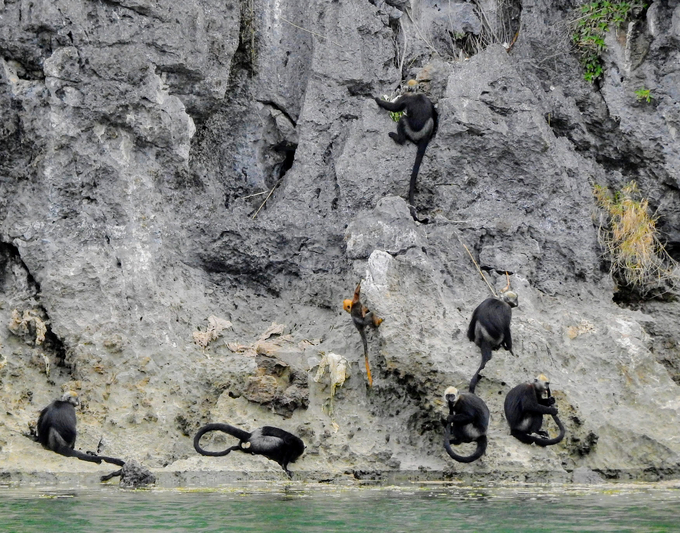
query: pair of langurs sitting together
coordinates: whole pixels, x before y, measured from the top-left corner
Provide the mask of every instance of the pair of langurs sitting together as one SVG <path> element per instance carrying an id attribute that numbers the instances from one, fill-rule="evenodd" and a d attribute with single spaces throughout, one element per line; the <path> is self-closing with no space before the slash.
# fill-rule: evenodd
<path id="1" fill-rule="evenodd" d="M 555 400 L 551 395 L 549 379 L 543 375 L 539 375 L 533 382 L 518 385 L 508 392 L 504 404 L 505 417 L 510 427 L 512 435 L 523 443 L 547 446 L 561 442 L 565 434 L 565 429 L 557 415 L 558 411 L 554 406 Z M 444 444 L 447 453 L 456 461 L 466 463 L 473 462 L 485 453 L 487 446 L 487 434 L 489 419 L 489 410 L 484 401 L 472 392 L 459 392 L 455 387 L 448 387 L 445 392 L 445 399 L 449 408 L 449 415 L 446 422 Z M 559 436 L 551 439 L 547 433 L 541 429 L 544 415 L 551 415 L 560 430 Z M 455 453 L 450 445 L 473 442 L 477 444 L 476 450 L 470 456 L 461 456 Z"/>

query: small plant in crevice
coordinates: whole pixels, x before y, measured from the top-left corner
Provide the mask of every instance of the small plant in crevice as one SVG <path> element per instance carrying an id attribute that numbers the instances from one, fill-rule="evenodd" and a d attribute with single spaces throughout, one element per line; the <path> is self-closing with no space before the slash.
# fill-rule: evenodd
<path id="1" fill-rule="evenodd" d="M 584 68 L 584 79 L 592 83 L 601 78 L 603 71 L 602 54 L 606 50 L 605 35 L 611 27 L 617 28 L 640 14 L 647 4 L 639 2 L 614 2 L 606 0 L 597 0 L 580 6 L 579 17 L 572 22 L 573 27 L 572 40 L 578 51 L 581 63 Z"/>
<path id="2" fill-rule="evenodd" d="M 647 102 L 645 103 L 650 103 L 653 98 L 651 94 L 651 90 L 645 88 L 641 88 L 641 89 L 635 91 L 636 96 L 638 101 L 642 101 L 643 100 Z"/>
<path id="3" fill-rule="evenodd" d="M 657 217 L 649 212 L 648 200 L 642 197 L 636 183 L 632 181 L 624 186 L 621 190 L 612 194 L 607 188 L 595 184 L 593 191 L 601 214 L 598 239 L 610 264 L 610 272 L 618 285 L 630 290 L 643 298 L 660 295 L 674 290 L 678 285 L 679 265 L 668 253 L 659 238 L 659 233 L 656 227 Z"/>

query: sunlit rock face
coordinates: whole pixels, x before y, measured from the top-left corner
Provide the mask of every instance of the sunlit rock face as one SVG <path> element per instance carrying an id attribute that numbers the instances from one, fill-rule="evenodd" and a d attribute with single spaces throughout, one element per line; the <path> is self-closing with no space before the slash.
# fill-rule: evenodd
<path id="1" fill-rule="evenodd" d="M 680 472 L 678 304 L 671 298 L 640 302 L 616 288 L 598 242 L 599 220 L 592 192 L 595 183 L 617 190 L 634 179 L 654 211 L 671 256 L 680 249 L 679 147 L 680 99 L 676 65 L 680 54 L 679 7 L 655 1 L 630 24 L 607 34 L 602 78 L 588 84 L 568 36 L 579 12 L 571 2 L 449 2 L 286 0 L 153 2 L 149 1 L 0 0 L 0 399 L 0 469 L 19 479 L 17 472 L 97 472 L 97 465 L 73 464 L 21 436 L 44 406 L 70 388 L 80 395 L 78 448 L 131 458 L 195 484 L 211 469 L 276 479 L 283 474 L 277 464 L 244 453 L 219 459 L 196 456 L 190 439 L 207 422 L 224 422 L 249 430 L 271 424 L 300 435 L 308 447 L 291 469 L 312 480 L 401 476 L 564 480 L 606 477 L 655 479 Z M 495 351 L 476 390 L 491 409 L 488 453 L 472 465 L 452 464 L 442 445 L 446 386 L 464 389 L 480 362 L 480 350 L 465 335 L 473 309 L 509 281 L 520 298 L 512 320 L 513 352 Z M 416 147 L 396 145 L 387 135 L 397 126 L 371 97 L 394 94 L 400 81 L 416 77 L 438 108 L 438 129 L 421 164 L 415 206 L 428 225 L 413 221 L 405 200 Z M 548 375 L 568 437 L 546 450 L 512 439 L 502 409 L 506 392 L 541 373 Z M 367 387 L 361 338 L 341 306 L 361 280 L 362 302 L 385 321 L 367 332 L 374 387 Z M 330 352 L 347 361 L 344 383 L 317 373 L 319 362 Z M 650 102 L 635 94 L 649 89 Z"/>

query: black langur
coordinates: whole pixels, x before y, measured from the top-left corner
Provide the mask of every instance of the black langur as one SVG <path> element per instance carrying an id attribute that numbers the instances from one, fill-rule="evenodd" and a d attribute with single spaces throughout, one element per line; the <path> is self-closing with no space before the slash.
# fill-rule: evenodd
<path id="1" fill-rule="evenodd" d="M 375 97 L 376 103 L 382 108 L 392 112 L 406 112 L 399 120 L 396 133 L 390 131 L 389 135 L 398 145 L 403 145 L 408 139 L 417 145 L 417 153 L 411 175 L 408 200 L 412 217 L 417 220 L 415 211 L 414 198 L 418 173 L 424 154 L 429 143 L 436 132 L 438 118 L 436 110 L 429 98 L 423 94 L 408 94 L 400 96 L 396 101 L 391 102 Z M 411 89 L 417 85 L 413 79 L 408 84 Z"/>
<path id="2" fill-rule="evenodd" d="M 471 380 L 469 386 L 469 392 L 473 393 L 480 378 L 479 374 L 492 357 L 492 351 L 501 347 L 513 354 L 510 327 L 512 313 L 511 309 L 518 306 L 518 295 L 510 289 L 510 283 L 508 279 L 508 285 L 501 292 L 501 299 L 489 298 L 484 301 L 474 310 L 467 334 L 468 339 L 480 347 L 482 358 L 481 364 Z"/>
<path id="3" fill-rule="evenodd" d="M 521 442 L 529 444 L 535 443 L 540 446 L 547 446 L 556 444 L 562 441 L 565 435 L 565 429 L 557 415 L 559 411 L 554 406 L 555 400 L 551 395 L 549 379 L 541 373 L 532 383 L 525 383 L 518 385 L 508 392 L 504 404 L 505 415 L 511 429 L 511 434 Z M 543 418 L 546 414 L 552 416 L 559 429 L 559 435 L 551 440 L 548 433 L 541 430 Z"/>
<path id="4" fill-rule="evenodd" d="M 484 401 L 472 393 L 459 393 L 455 387 L 448 387 L 445 392 L 445 398 L 448 404 L 449 410 L 445 431 L 444 446 L 450 457 L 459 462 L 468 463 L 475 461 L 485 453 L 487 446 L 487 431 L 490 417 L 489 410 Z M 477 446 L 475 452 L 468 456 L 461 456 L 452 451 L 451 444 L 469 443 L 476 442 Z"/>
<path id="5" fill-rule="evenodd" d="M 97 455 L 91 452 L 84 453 L 74 449 L 77 434 L 75 406 L 79 405 L 77 394 L 72 391 L 64 393 L 61 399 L 54 401 L 41 411 L 37 425 L 37 440 L 45 447 L 59 454 L 69 457 L 75 457 L 81 460 L 99 464 L 103 461 L 120 466 L 124 466 L 125 462 L 119 459 Z"/>
<path id="6" fill-rule="evenodd" d="M 356 288 L 353 299 L 344 299 L 343 304 L 344 310 L 350 313 L 354 324 L 360 333 L 363 344 L 368 383 L 372 388 L 372 379 L 369 362 L 367 340 L 365 330 L 366 326 L 370 325 L 377 328 L 384 320 L 379 318 L 360 302 L 360 290 L 361 284 L 359 283 Z"/>
<path id="7" fill-rule="evenodd" d="M 288 468 L 288 464 L 296 461 L 304 451 L 305 447 L 303 442 L 299 437 L 279 428 L 267 426 L 257 429 L 250 433 L 227 424 L 219 423 L 211 423 L 200 428 L 193 441 L 194 447 L 199 454 L 207 456 L 225 456 L 234 450 L 256 455 L 262 455 L 278 463 L 289 477 L 293 477 Z M 203 449 L 200 445 L 200 439 L 204 434 L 213 431 L 221 431 L 239 439 L 239 443 L 225 450 L 214 452 Z"/>

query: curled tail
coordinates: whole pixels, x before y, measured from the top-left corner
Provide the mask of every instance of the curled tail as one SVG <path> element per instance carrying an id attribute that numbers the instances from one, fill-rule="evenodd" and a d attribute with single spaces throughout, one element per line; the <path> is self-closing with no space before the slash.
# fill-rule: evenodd
<path id="1" fill-rule="evenodd" d="M 251 435 L 252 434 L 227 424 L 217 423 L 211 423 L 200 428 L 195 437 L 193 442 L 195 450 L 200 454 L 206 456 L 225 456 L 235 449 L 239 448 L 238 444 L 222 451 L 214 452 L 203 449 L 200 445 L 200 438 L 206 433 L 214 431 L 220 431 L 226 433 L 239 439 L 239 441 L 248 441 Z"/>
<path id="2" fill-rule="evenodd" d="M 543 447 L 557 444 L 562 441 L 565 435 L 566 431 L 563 425 L 557 415 L 552 415 L 552 417 L 559 429 L 559 433 L 558 436 L 552 439 L 548 439 L 531 435 L 514 430 L 511 432 L 514 437 L 527 444 L 535 444 Z"/>
<path id="3" fill-rule="evenodd" d="M 481 436 L 476 440 L 477 448 L 470 456 L 461 456 L 455 453 L 451 447 L 450 442 L 450 424 L 447 424 L 445 431 L 444 446 L 450 457 L 455 460 L 462 463 L 469 463 L 473 462 L 482 456 L 486 451 L 488 439 L 485 435 Z"/>

